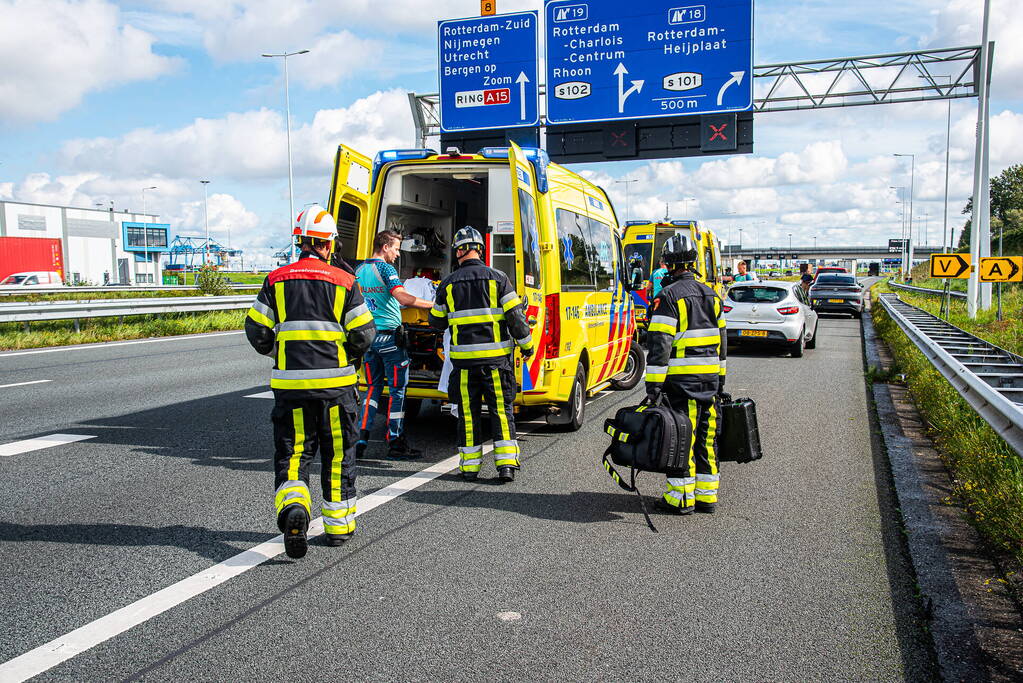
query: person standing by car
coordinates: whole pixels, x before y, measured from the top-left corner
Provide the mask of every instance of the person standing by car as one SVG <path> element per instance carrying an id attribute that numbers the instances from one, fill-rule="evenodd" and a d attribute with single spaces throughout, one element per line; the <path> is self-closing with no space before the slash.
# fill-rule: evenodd
<path id="1" fill-rule="evenodd" d="M 737 265 L 738 271 L 734 278 L 734 282 L 753 281 L 757 281 L 757 276 L 753 273 L 747 271 L 747 265 L 745 261 L 739 261 Z"/>
<path id="2" fill-rule="evenodd" d="M 459 267 L 443 280 L 438 288 L 436 301 L 429 315 L 430 325 L 439 330 L 451 329 L 450 358 L 453 366 L 448 385 L 448 399 L 458 407 L 460 473 L 467 480 L 476 480 L 482 464 L 481 412 L 484 399 L 490 410 L 496 467 L 501 481 L 512 482 L 520 465 L 513 413 L 513 405 L 517 390 L 512 360 L 514 346 L 518 345 L 524 358 L 530 357 L 533 352 L 530 329 L 524 314 L 521 301 L 506 275 L 485 265 L 482 260 L 485 240 L 474 227 L 466 226 L 455 234 L 452 244 Z"/>
<path id="3" fill-rule="evenodd" d="M 354 456 L 357 411 L 356 372 L 351 360 L 365 353 L 375 334 L 374 322 L 353 275 L 328 264 L 338 231 L 332 215 L 316 204 L 299 214 L 293 232 L 294 244 L 302 250 L 297 261 L 274 270 L 267 277 L 245 320 L 245 333 L 256 352 L 276 358 L 270 381 L 275 401 L 272 415 L 275 449 L 275 504 L 278 526 L 284 535 L 285 550 L 290 558 L 301 558 L 307 553 L 307 533 L 311 512 L 308 467 L 317 450 L 321 456 L 322 513 L 327 544 L 336 547 L 352 536 L 355 529 L 356 499 Z"/>
<path id="4" fill-rule="evenodd" d="M 717 457 L 718 415 L 718 397 L 724 389 L 726 368 L 727 335 L 721 300 L 713 289 L 695 279 L 698 254 L 684 235 L 674 235 L 663 245 L 662 256 L 671 271 L 659 296 L 653 303 L 647 336 L 648 344 L 646 387 L 648 399 L 656 401 L 663 395 L 670 407 L 691 423 L 692 435 L 686 470 L 667 472 L 667 488 L 661 503 L 671 512 L 685 515 L 695 511 L 714 513 L 717 504 L 719 473 Z"/>
<path id="5" fill-rule="evenodd" d="M 410 360 L 404 345 L 404 331 L 401 318 L 401 306 L 409 306 L 422 309 L 431 309 L 433 302 L 418 298 L 405 289 L 393 264 L 400 254 L 401 235 L 393 231 L 384 229 L 374 237 L 374 254 L 357 269 L 356 276 L 376 325 L 377 334 L 364 359 L 365 380 L 369 387 L 366 394 L 360 424 L 360 435 L 356 447 L 356 457 L 362 457 L 368 445 L 369 436 L 383 392 L 385 382 L 389 387 L 388 416 L 388 457 L 396 459 L 413 459 L 421 456 L 421 451 L 410 447 L 404 433 L 404 399 L 407 386 Z"/>
<path id="6" fill-rule="evenodd" d="M 804 292 L 808 292 L 814 281 L 814 277 L 810 270 L 810 264 L 801 264 L 800 269 L 801 273 L 800 278 L 801 286 Z"/>

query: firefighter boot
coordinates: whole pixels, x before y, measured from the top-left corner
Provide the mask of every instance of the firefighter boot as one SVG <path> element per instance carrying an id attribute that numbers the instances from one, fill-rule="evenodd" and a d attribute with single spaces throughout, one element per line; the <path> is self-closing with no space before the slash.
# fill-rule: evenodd
<path id="1" fill-rule="evenodd" d="M 293 504 L 288 506 L 281 512 L 279 524 L 284 536 L 284 542 L 286 553 L 290 558 L 297 559 L 304 557 L 308 548 L 306 533 L 309 522 L 309 517 L 304 507 L 298 504 Z"/>
<path id="2" fill-rule="evenodd" d="M 422 451 L 414 448 L 409 445 L 404 434 L 390 441 L 387 456 L 389 459 L 400 460 L 411 460 L 421 457 Z"/>
<path id="3" fill-rule="evenodd" d="M 700 513 L 713 514 L 716 509 L 716 503 L 712 503 L 701 501 L 696 501 L 695 506 L 695 511 Z"/>
<path id="4" fill-rule="evenodd" d="M 498 467 L 498 475 L 499 479 L 503 482 L 512 482 L 515 480 L 516 472 L 516 468 L 510 466 Z"/>

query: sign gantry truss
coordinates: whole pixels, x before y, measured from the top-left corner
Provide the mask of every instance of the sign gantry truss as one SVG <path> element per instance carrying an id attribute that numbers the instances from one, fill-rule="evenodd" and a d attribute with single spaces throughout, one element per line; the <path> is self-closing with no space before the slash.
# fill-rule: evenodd
<path id="1" fill-rule="evenodd" d="M 754 66 L 754 112 L 760 113 L 969 98 L 978 96 L 980 46 L 970 46 L 856 57 Z M 440 135 L 438 95 L 408 93 L 419 146 L 425 147 L 427 138 Z M 542 99 L 547 89 L 541 84 L 539 89 Z"/>

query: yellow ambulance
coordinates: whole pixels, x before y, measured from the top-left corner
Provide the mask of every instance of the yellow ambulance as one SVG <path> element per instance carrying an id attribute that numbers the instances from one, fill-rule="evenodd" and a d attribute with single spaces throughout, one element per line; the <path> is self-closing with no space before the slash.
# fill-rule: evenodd
<path id="1" fill-rule="evenodd" d="M 373 160 L 343 145 L 339 147 L 329 203 L 343 241 L 342 256 L 354 265 L 371 255 L 373 237 L 386 228 L 403 234 L 401 255 L 396 265 L 403 283 L 414 277 L 437 282 L 452 271 L 454 264 L 450 245 L 454 232 L 469 224 L 485 235 L 487 264 L 507 274 L 527 308 L 536 353 L 525 362 L 516 352 L 515 365 L 520 384 L 516 404 L 546 408 L 548 422 L 573 431 L 582 425 L 586 397 L 608 387 L 630 389 L 644 377 L 645 360 L 635 334 L 635 321 L 614 209 L 604 190 L 551 160 L 543 150 L 512 146 L 484 148 L 475 154 L 464 154 L 452 147 L 444 155 L 428 149 L 381 150 Z M 424 311 L 405 309 L 403 313 L 412 365 L 405 414 L 413 415 L 422 399 L 445 400 L 443 335 L 428 326 Z"/>
<path id="2" fill-rule="evenodd" d="M 719 295 L 723 295 L 721 252 L 720 242 L 713 232 L 700 226 L 696 220 L 677 220 L 657 222 L 638 220 L 627 222 L 624 229 L 623 246 L 637 323 L 641 333 L 645 331 L 648 320 L 648 308 L 651 302 L 653 289 L 651 275 L 658 267 L 662 247 L 668 238 L 680 231 L 688 237 L 697 250 L 699 266 L 696 279 L 711 286 Z"/>

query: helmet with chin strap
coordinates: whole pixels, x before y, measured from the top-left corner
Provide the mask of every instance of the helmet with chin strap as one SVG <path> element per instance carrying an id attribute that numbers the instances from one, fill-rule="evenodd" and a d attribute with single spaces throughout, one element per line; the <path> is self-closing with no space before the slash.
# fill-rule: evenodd
<path id="1" fill-rule="evenodd" d="M 661 258 L 669 269 L 696 265 L 698 257 L 697 251 L 686 235 L 676 233 L 669 238 L 663 245 L 661 253 Z"/>
<path id="2" fill-rule="evenodd" d="M 296 245 L 300 244 L 304 238 L 312 238 L 314 245 L 319 241 L 329 242 L 332 252 L 338 235 L 336 223 L 331 214 L 319 205 L 315 204 L 303 210 L 297 217 L 293 229 L 293 239 Z"/>
<path id="3" fill-rule="evenodd" d="M 472 226 L 465 226 L 455 233 L 452 243 L 452 247 L 456 252 L 462 249 L 469 250 L 474 249 L 479 252 L 482 256 L 484 252 L 485 244 L 482 234 Z"/>

